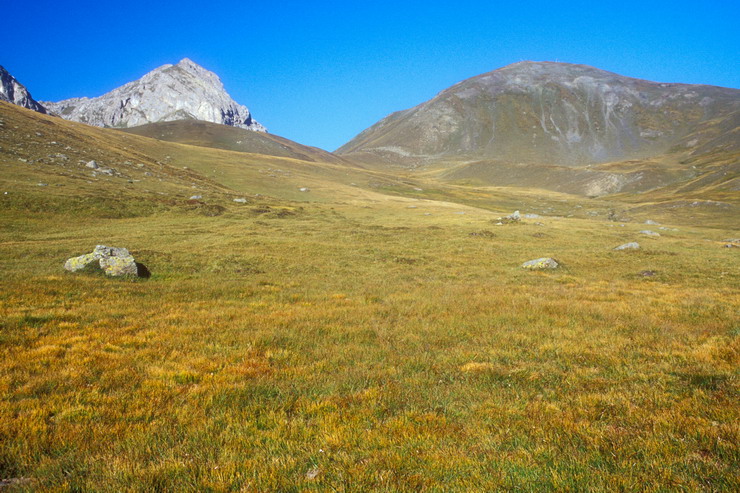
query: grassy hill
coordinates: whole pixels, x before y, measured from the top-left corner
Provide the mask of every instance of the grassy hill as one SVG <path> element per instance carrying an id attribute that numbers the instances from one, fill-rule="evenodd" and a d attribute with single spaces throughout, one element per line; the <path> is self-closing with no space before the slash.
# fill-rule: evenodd
<path id="1" fill-rule="evenodd" d="M 639 193 L 596 199 L 539 189 L 440 182 L 433 172 L 409 176 L 369 170 L 341 162 L 312 161 L 188 145 L 90 127 L 0 104 L 0 404 L 0 477 L 14 480 L 10 490 L 219 491 L 477 491 L 738 490 L 740 337 L 736 320 L 740 303 L 740 249 L 723 246 L 739 236 L 736 216 L 721 214 L 685 219 L 655 205 L 712 191 L 730 201 L 736 195 L 722 177 L 682 190 L 662 190 L 638 202 Z M 70 274 L 61 269 L 65 259 L 90 251 L 97 243 L 126 247 L 153 272 L 148 280 L 117 280 L 92 273 Z M 523 261 L 553 255 L 564 267 L 552 272 L 528 272 L 519 267 Z M 500 226 L 498 217 L 515 209 L 544 216 Z M 614 246 L 638 240 L 643 249 L 617 253 Z M 642 223 L 649 218 L 662 221 L 669 230 Z M 648 228 L 661 232 L 660 238 L 639 233 Z"/>

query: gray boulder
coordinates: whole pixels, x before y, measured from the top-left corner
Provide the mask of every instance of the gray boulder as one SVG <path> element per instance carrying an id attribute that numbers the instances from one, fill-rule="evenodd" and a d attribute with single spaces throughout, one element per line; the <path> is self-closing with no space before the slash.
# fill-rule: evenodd
<path id="1" fill-rule="evenodd" d="M 640 249 L 640 245 L 636 242 L 630 242 L 616 247 L 614 250 L 619 250 Z"/>
<path id="2" fill-rule="evenodd" d="M 526 262 L 521 265 L 522 268 L 532 270 L 551 269 L 555 269 L 559 267 L 559 263 L 555 259 L 551 258 L 540 258 L 532 260 Z"/>
<path id="3" fill-rule="evenodd" d="M 92 252 L 81 256 L 70 258 L 65 262 L 64 267 L 68 272 L 76 272 L 84 269 L 95 262 L 104 271 L 106 275 L 113 277 L 128 276 L 142 276 L 142 272 L 149 272 L 143 265 L 137 263 L 134 258 L 126 248 L 112 247 L 98 244 Z"/>

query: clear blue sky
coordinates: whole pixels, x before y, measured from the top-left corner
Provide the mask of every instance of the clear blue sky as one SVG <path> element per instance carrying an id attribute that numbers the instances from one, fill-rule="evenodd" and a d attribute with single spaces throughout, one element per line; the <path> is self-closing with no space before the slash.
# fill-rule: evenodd
<path id="1" fill-rule="evenodd" d="M 57 100 L 77 96 L 96 96 L 139 77 L 157 66 L 187 57 L 220 75 L 228 92 L 272 132 L 305 144 L 333 150 L 387 114 L 419 104 L 458 81 L 522 60 L 548 60 L 587 64 L 628 76 L 664 82 L 687 82 L 740 88 L 740 1 L 707 1 L 511 2 L 457 0 L 330 2 L 178 1 L 31 1 L 4 3 L 0 33 L 0 62 L 40 100 Z"/>

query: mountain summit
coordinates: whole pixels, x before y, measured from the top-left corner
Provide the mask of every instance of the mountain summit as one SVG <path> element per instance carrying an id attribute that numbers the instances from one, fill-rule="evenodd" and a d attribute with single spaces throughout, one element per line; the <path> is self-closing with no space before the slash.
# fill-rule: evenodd
<path id="1" fill-rule="evenodd" d="M 678 144 L 688 148 L 704 145 L 717 132 L 704 132 L 704 137 L 687 138 L 703 125 L 712 124 L 715 130 L 726 127 L 740 115 L 740 91 L 712 86 L 659 83 L 625 77 L 584 65 L 549 62 L 520 62 L 461 82 L 440 93 L 434 98 L 411 109 L 394 113 L 367 129 L 336 152 L 370 161 L 381 161 L 408 166 L 417 166 L 436 161 L 493 160 L 515 163 L 534 163 L 574 166 L 659 155 Z"/>
<path id="2" fill-rule="evenodd" d="M 175 65 L 163 65 L 146 74 L 140 79 L 124 85 L 96 98 L 72 98 L 55 103 L 49 102 L 43 103 L 48 109 L 66 119 L 103 127 L 131 127 L 157 122 L 193 119 L 258 131 L 266 131 L 265 127 L 254 120 L 246 107 L 235 102 L 225 90 L 218 76 L 186 58 Z"/>
<path id="3" fill-rule="evenodd" d="M 46 109 L 36 101 L 32 97 L 28 90 L 19 82 L 4 68 L 0 65 L 0 101 L 5 101 L 36 111 L 42 113 L 47 113 Z"/>

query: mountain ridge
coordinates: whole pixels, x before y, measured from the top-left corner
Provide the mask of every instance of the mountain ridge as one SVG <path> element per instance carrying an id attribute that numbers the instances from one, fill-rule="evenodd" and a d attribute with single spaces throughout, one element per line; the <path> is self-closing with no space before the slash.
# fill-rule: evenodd
<path id="1" fill-rule="evenodd" d="M 47 115 L 47 109 L 41 104 L 33 98 L 27 88 L 22 84 L 2 66 L 0 66 L 0 101 L 4 101 L 42 113 Z"/>
<path id="2" fill-rule="evenodd" d="M 66 119 L 103 127 L 127 128 L 150 123 L 188 119 L 212 122 L 266 133 L 266 128 L 254 119 L 246 106 L 236 103 L 225 90 L 219 77 L 185 57 L 176 65 L 166 64 L 154 69 L 140 78 L 94 98 L 72 98 L 57 102 L 43 102 L 49 110 Z"/>
<path id="3" fill-rule="evenodd" d="M 626 159 L 651 157 L 666 152 L 702 122 L 718 118 L 727 118 L 740 109 L 740 90 L 703 85 L 652 82 L 623 76 L 585 65 L 554 62 L 519 62 L 462 81 L 438 93 L 435 97 L 412 108 L 393 113 L 369 127 L 336 151 L 339 155 L 353 155 L 363 160 L 377 160 L 409 167 L 414 167 L 448 159 L 498 159 L 506 161 L 576 166 Z"/>

